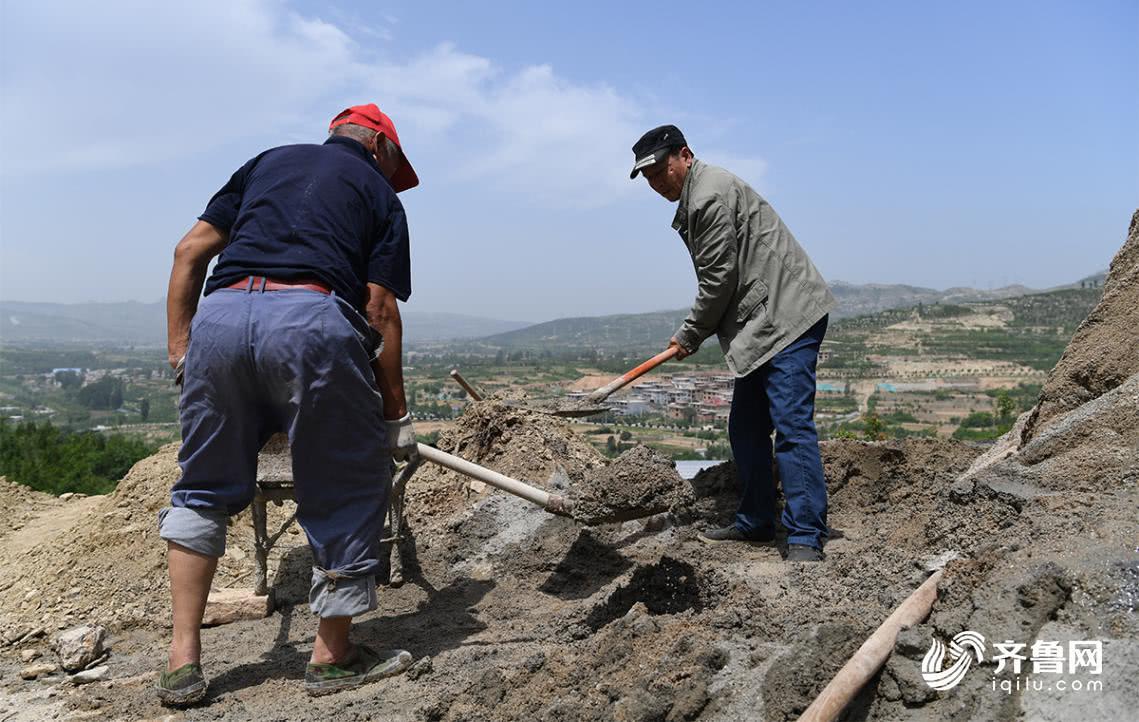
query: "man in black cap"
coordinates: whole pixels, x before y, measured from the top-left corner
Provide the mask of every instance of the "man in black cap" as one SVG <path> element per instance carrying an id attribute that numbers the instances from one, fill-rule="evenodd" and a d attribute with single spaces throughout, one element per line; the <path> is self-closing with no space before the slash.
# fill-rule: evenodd
<path id="1" fill-rule="evenodd" d="M 698 292 L 691 311 L 668 345 L 678 347 L 678 360 L 696 351 L 707 337 L 717 333 L 728 366 L 736 378 L 729 422 L 729 436 L 741 483 L 741 502 L 732 525 L 707 531 L 700 536 L 707 542 L 771 542 L 775 536 L 775 502 L 771 434 L 775 432 L 774 459 L 778 466 L 785 502 L 781 520 L 788 533 L 788 561 L 820 561 L 827 536 L 827 495 L 814 420 L 815 373 L 818 351 L 835 301 L 821 275 L 771 206 L 741 179 L 722 169 L 696 160 L 681 131 L 671 124 L 649 130 L 633 147 L 635 162 L 630 177 L 641 173 L 655 192 L 678 205 L 673 223 L 691 255 L 698 280 Z"/>

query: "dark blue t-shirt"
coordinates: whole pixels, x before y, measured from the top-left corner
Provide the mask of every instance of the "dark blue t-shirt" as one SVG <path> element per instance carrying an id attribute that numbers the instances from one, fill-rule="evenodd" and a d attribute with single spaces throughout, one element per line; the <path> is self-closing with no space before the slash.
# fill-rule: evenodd
<path id="1" fill-rule="evenodd" d="M 199 219 L 229 233 L 229 240 L 205 288 L 206 295 L 253 274 L 281 280 L 316 279 L 322 281 L 359 309 L 366 299 L 366 285 L 369 281 L 386 287 L 404 302 L 411 294 L 408 229 L 402 204 L 362 144 L 346 137 L 332 136 L 322 145 L 290 145 L 267 150 L 244 164 L 213 197 Z"/>

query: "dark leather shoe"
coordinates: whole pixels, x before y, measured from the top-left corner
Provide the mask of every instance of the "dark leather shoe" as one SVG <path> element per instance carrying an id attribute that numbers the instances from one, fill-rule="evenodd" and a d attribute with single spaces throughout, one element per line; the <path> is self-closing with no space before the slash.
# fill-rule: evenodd
<path id="1" fill-rule="evenodd" d="M 789 562 L 823 562 L 824 556 L 821 550 L 811 546 L 795 544 L 789 544 L 786 560 Z"/>
<path id="2" fill-rule="evenodd" d="M 733 524 L 726 527 L 709 529 L 699 534 L 699 538 L 706 543 L 714 544 L 724 542 L 741 542 L 755 544 L 765 544 L 774 541 L 774 534 L 762 535 L 746 535 Z"/>

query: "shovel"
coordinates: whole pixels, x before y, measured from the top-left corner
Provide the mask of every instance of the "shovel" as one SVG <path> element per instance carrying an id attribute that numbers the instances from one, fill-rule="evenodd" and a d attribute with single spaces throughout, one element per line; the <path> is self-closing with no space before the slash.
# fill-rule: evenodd
<path id="1" fill-rule="evenodd" d="M 420 458 L 427 460 L 521 498 L 537 505 L 551 513 L 569 517 L 573 517 L 573 504 L 569 499 L 546 491 L 478 465 L 456 456 L 419 442 L 417 447 Z"/>
<path id="2" fill-rule="evenodd" d="M 592 404 L 600 404 L 616 391 L 648 372 L 676 356 L 679 351 L 679 346 L 670 346 L 669 348 L 653 357 L 594 391 L 585 398 L 585 402 Z"/>
<path id="3" fill-rule="evenodd" d="M 417 446 L 420 458 L 477 480 L 530 502 L 553 514 L 570 518 L 579 523 L 590 526 L 626 521 L 655 515 L 666 509 L 660 505 L 647 508 L 640 506 L 630 507 L 620 503 L 607 503 L 599 504 L 597 500 L 586 497 L 571 498 L 549 492 L 427 445 L 421 443 Z"/>
<path id="4" fill-rule="evenodd" d="M 519 404 L 540 412 L 556 416 L 572 418 L 583 417 L 599 414 L 611 410 L 602 403 L 616 391 L 676 356 L 680 347 L 671 346 L 665 350 L 592 392 L 587 396 L 581 399 L 567 401 L 562 399 L 549 400 L 544 407 L 540 402 L 523 403 Z"/>

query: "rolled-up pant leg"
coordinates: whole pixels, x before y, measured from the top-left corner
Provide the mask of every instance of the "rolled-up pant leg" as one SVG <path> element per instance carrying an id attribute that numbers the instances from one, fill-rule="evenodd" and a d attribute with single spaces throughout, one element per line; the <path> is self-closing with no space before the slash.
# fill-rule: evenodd
<path id="1" fill-rule="evenodd" d="M 291 443 L 298 521 L 307 535 L 315 557 L 310 602 L 312 611 L 322 617 L 354 616 L 376 608 L 375 575 L 379 567 L 379 544 L 391 481 L 391 458 L 387 451 L 380 396 L 370 367 L 376 336 L 361 316 L 335 297 L 301 291 L 279 291 L 264 295 L 265 314 L 253 323 L 258 368 L 278 395 L 273 399 Z"/>
<path id="2" fill-rule="evenodd" d="M 161 538 L 207 556 L 220 557 L 224 552 L 227 517 L 242 511 L 251 501 L 255 492 L 256 456 L 270 432 L 266 418 L 259 413 L 257 384 L 248 347 L 248 331 L 251 306 L 248 294 L 224 289 L 203 299 L 193 320 L 180 402 L 182 441 L 178 459 L 182 475 L 172 488 L 171 506 L 160 511 L 159 526 Z"/>
<path id="3" fill-rule="evenodd" d="M 825 315 L 819 322 L 766 363 L 765 385 L 771 418 L 775 431 L 775 459 L 778 466 L 785 500 L 782 521 L 788 532 L 788 543 L 822 548 L 827 536 L 827 492 L 814 418 L 817 355 L 828 324 Z"/>

